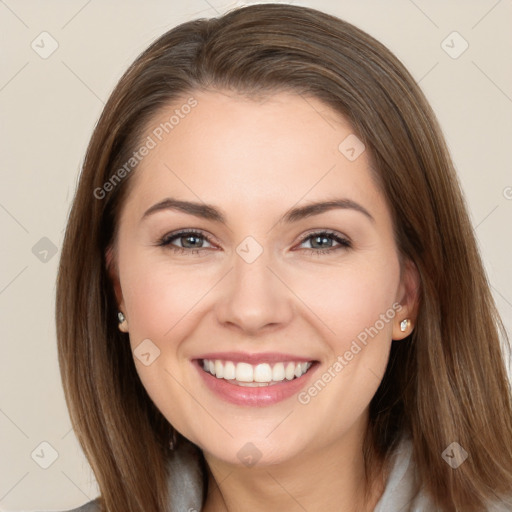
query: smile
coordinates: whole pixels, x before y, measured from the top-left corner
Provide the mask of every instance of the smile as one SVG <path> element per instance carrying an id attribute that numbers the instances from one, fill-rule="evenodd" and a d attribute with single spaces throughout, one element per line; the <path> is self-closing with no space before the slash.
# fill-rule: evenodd
<path id="1" fill-rule="evenodd" d="M 257 407 L 263 407 L 273 405 L 292 397 L 306 387 L 320 364 L 318 360 L 311 360 L 291 354 L 263 353 L 257 354 L 250 354 L 238 352 L 224 352 L 226 353 L 204 354 L 195 359 L 191 360 L 207 390 L 221 400 L 238 406 Z"/>
<path id="2" fill-rule="evenodd" d="M 218 360 L 202 359 L 202 369 L 219 379 L 223 379 L 235 385 L 251 387 L 258 387 L 275 385 L 285 380 L 290 381 L 303 375 L 309 370 L 313 362 L 277 362 L 273 364 L 266 363 L 262 363 L 255 365 L 244 362 L 238 362 Z"/>

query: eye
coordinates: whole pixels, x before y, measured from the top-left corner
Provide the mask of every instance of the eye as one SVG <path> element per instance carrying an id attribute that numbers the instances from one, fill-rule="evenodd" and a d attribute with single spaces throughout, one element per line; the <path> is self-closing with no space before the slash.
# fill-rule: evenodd
<path id="1" fill-rule="evenodd" d="M 352 247 L 350 241 L 334 232 L 324 231 L 311 233 L 301 240 L 300 245 L 309 242 L 311 248 L 304 249 L 310 254 L 322 254 L 331 253 L 338 250 L 348 249 Z M 333 245 L 333 242 L 337 243 L 339 245 Z"/>
<path id="2" fill-rule="evenodd" d="M 199 254 L 201 250 L 209 248 L 202 246 L 205 242 L 212 245 L 211 239 L 201 231 L 189 229 L 165 235 L 157 244 L 158 246 L 167 247 L 180 254 Z M 300 244 L 309 243 L 311 248 L 304 248 L 309 254 L 317 254 L 317 255 L 330 253 L 342 249 L 347 249 L 352 247 L 351 243 L 345 238 L 334 232 L 325 231 L 311 233 L 303 238 Z M 178 241 L 180 245 L 175 245 L 174 241 Z"/>
<path id="3" fill-rule="evenodd" d="M 205 241 L 210 244 L 212 244 L 210 240 L 202 231 L 190 230 L 184 230 L 177 233 L 173 233 L 166 235 L 158 242 L 158 246 L 168 247 L 177 253 L 184 254 L 182 253 L 194 254 L 198 254 L 201 249 L 206 249 L 202 245 Z M 172 243 L 175 241 L 179 241 L 180 245 L 177 246 Z"/>

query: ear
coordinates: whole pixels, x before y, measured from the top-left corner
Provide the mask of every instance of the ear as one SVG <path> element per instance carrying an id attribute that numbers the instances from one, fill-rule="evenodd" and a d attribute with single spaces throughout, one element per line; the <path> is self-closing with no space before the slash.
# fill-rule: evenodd
<path id="1" fill-rule="evenodd" d="M 410 260 L 406 260 L 402 267 L 401 278 L 397 300 L 402 307 L 397 313 L 394 319 L 392 338 L 394 340 L 401 340 L 410 335 L 415 326 L 419 307 L 420 281 L 419 273 L 415 264 Z M 403 323 L 404 319 L 409 321 Z M 402 325 L 406 329 L 401 328 Z"/>
<path id="2" fill-rule="evenodd" d="M 115 295 L 119 311 L 124 312 L 124 301 L 121 287 L 120 282 L 115 248 L 113 244 L 108 246 L 108 247 L 105 253 L 105 259 L 107 272 L 114 290 Z"/>
<path id="3" fill-rule="evenodd" d="M 124 314 L 119 319 L 118 327 L 121 332 L 128 333 L 128 322 L 126 317 L 124 300 L 120 283 L 115 247 L 111 243 L 105 253 L 106 269 L 115 293 L 118 311 Z"/>

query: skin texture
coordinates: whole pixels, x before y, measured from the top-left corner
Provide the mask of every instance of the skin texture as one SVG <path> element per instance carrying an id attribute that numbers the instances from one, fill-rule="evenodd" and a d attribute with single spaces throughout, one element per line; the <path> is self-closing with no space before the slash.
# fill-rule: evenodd
<path id="1" fill-rule="evenodd" d="M 320 101 L 284 91 L 256 100 L 225 91 L 196 91 L 197 106 L 144 158 L 135 172 L 131 190 L 121 211 L 118 236 L 108 258 L 113 265 L 112 277 L 132 349 L 148 338 L 161 352 L 149 367 L 134 358 L 138 374 L 153 401 L 174 427 L 203 450 L 211 473 L 205 511 L 308 510 L 339 511 L 372 510 L 383 490 L 382 478 L 375 480 L 370 503 L 362 504 L 363 478 L 362 442 L 368 419 L 368 406 L 380 383 L 386 367 L 392 339 L 404 339 L 414 326 L 417 277 L 412 265 L 400 265 L 389 208 L 372 175 L 367 150 L 351 163 L 337 147 L 353 131 L 349 123 Z M 284 352 L 319 361 L 313 382 L 350 348 L 352 341 L 397 302 L 402 308 L 307 405 L 299 403 L 296 396 L 266 407 L 237 406 L 221 399 L 207 388 L 191 360 L 211 351 Z M 174 210 L 160 211 L 141 219 L 147 208 L 167 197 L 212 204 L 226 216 L 226 226 Z M 353 209 L 335 209 L 288 224 L 278 221 L 291 207 L 338 198 L 351 199 L 365 208 L 374 220 Z M 235 250 L 248 235 L 254 238 L 264 251 L 253 263 L 247 263 Z M 188 228 L 203 231 L 209 240 L 178 238 L 165 248 L 157 245 L 163 236 Z M 248 441 L 257 447 L 262 456 L 254 467 L 245 467 L 236 454 Z M 330 230 L 352 243 L 349 249 L 329 238 L 320 245 L 305 235 Z M 147 136 L 155 126 L 168 119 L 178 104 L 160 112 L 148 128 Z M 413 321 L 406 332 L 401 332 L 398 323 L 406 317 Z M 188 247 L 188 253 L 174 253 L 172 248 Z M 322 254 L 321 249 L 333 247 L 334 252 Z"/>

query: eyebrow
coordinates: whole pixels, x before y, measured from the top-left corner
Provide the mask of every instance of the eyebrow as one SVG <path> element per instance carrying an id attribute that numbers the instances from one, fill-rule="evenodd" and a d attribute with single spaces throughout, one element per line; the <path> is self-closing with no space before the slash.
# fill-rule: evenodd
<path id="1" fill-rule="evenodd" d="M 212 205 L 204 203 L 186 201 L 178 200 L 174 198 L 166 198 L 152 206 L 143 214 L 141 221 L 158 212 L 166 210 L 175 210 L 204 219 L 209 220 L 223 224 L 227 223 L 226 216 L 218 209 Z M 313 216 L 318 215 L 333 209 L 350 209 L 361 213 L 374 223 L 375 221 L 374 217 L 370 214 L 368 210 L 358 203 L 350 199 L 342 198 L 326 201 L 313 203 L 298 207 L 294 207 L 285 213 L 279 222 L 290 223 L 297 222 L 303 219 Z"/>

